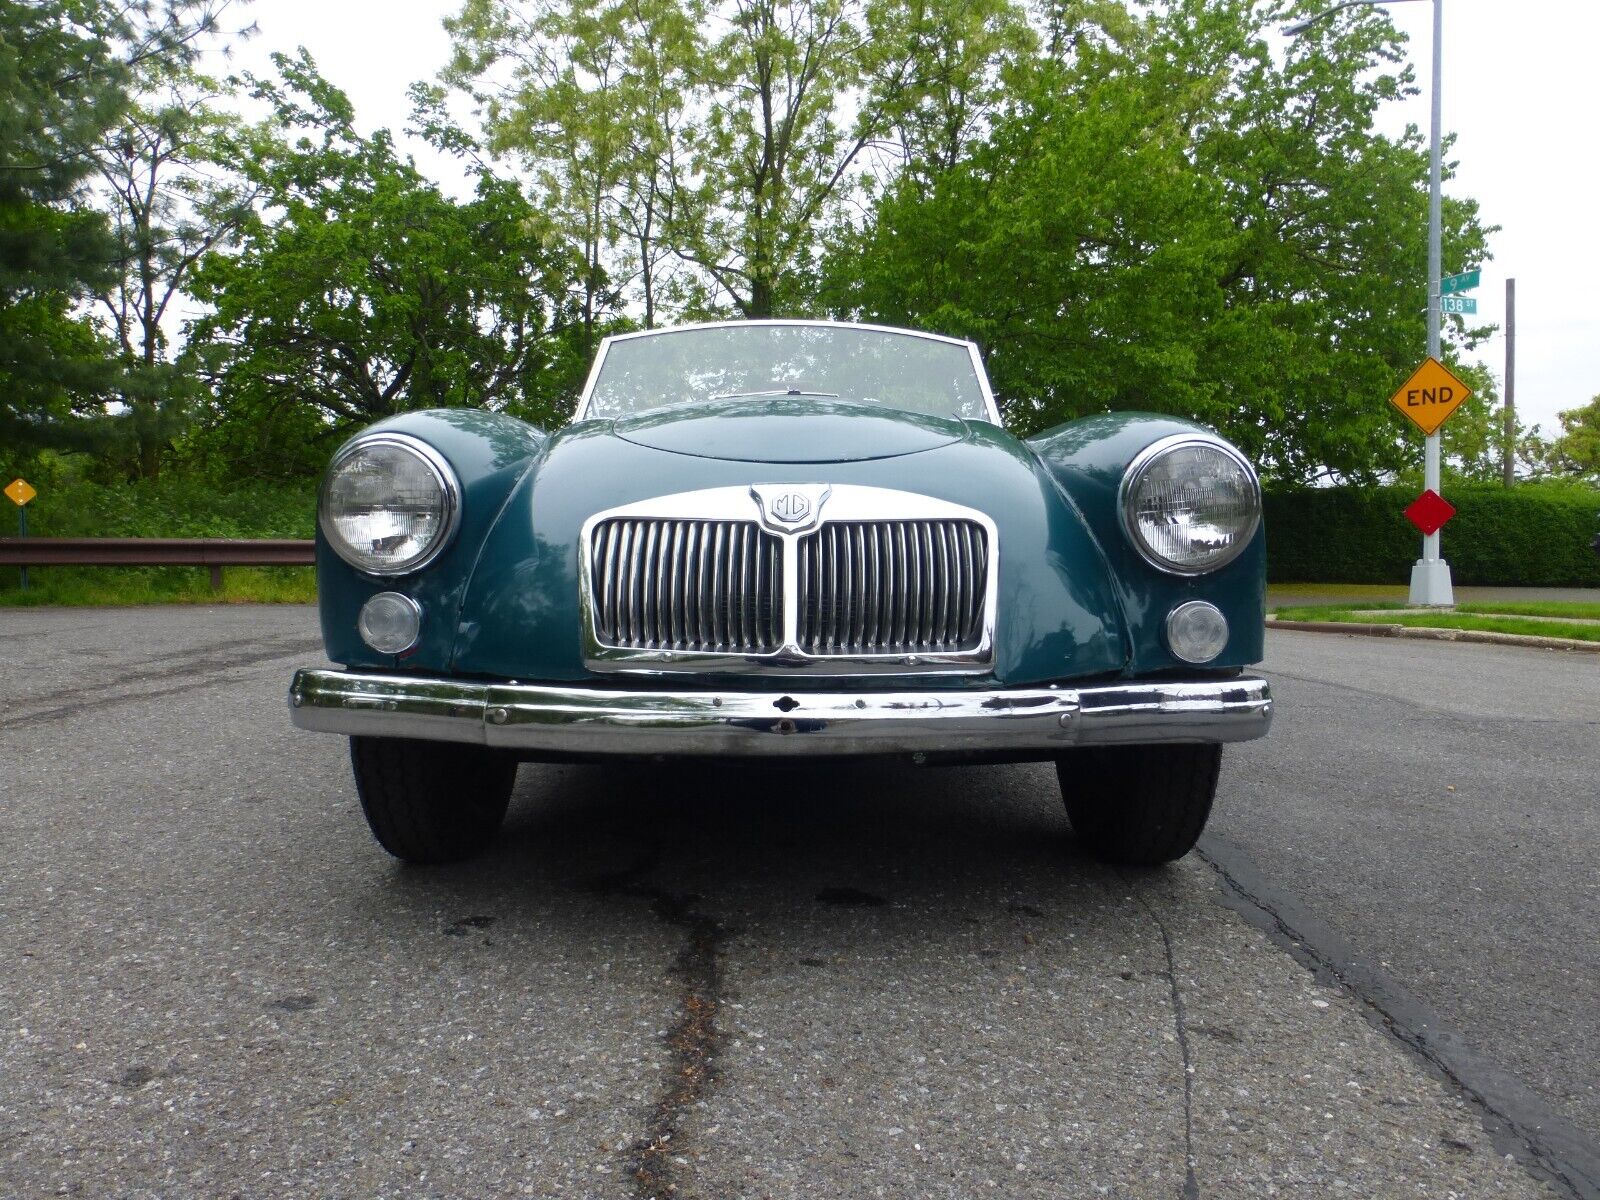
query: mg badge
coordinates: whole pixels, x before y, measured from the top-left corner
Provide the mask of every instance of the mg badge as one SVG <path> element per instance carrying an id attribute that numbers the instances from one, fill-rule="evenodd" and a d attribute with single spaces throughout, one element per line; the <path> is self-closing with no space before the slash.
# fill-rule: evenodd
<path id="1" fill-rule="evenodd" d="M 811 507 L 810 499 L 800 492 L 784 492 L 772 499 L 770 503 L 770 512 L 777 521 L 786 524 L 797 524 L 810 515 Z"/>
<path id="2" fill-rule="evenodd" d="M 820 511 L 831 490 L 827 484 L 796 485 L 792 484 L 752 485 L 750 494 L 758 506 L 761 524 L 774 533 L 802 533 L 815 526 L 820 516 Z"/>

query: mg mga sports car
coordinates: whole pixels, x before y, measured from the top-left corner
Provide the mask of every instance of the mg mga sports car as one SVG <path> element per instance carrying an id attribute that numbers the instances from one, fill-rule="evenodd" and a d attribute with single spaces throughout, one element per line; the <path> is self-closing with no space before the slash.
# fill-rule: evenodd
<path id="1" fill-rule="evenodd" d="M 1090 416 L 1023 440 L 1004 430 L 975 345 L 911 330 L 814 321 L 739 321 L 612 336 L 602 344 L 570 424 L 551 432 L 487 410 L 447 409 L 398 415 L 357 434 L 335 454 L 320 492 L 317 553 L 321 626 L 332 669 L 299 670 L 288 696 L 297 727 L 349 736 L 356 787 L 373 833 L 387 851 L 413 863 L 460 859 L 483 847 L 500 828 L 519 762 L 711 757 L 900 756 L 914 762 L 1054 760 L 1069 818 L 1084 848 L 1107 861 L 1152 865 L 1181 857 L 1195 844 L 1213 804 L 1222 744 L 1265 735 L 1272 715 L 1267 682 L 1243 670 L 1263 656 L 1265 586 L 1260 487 L 1250 462 L 1213 431 L 1173 417 L 1123 412 Z"/>

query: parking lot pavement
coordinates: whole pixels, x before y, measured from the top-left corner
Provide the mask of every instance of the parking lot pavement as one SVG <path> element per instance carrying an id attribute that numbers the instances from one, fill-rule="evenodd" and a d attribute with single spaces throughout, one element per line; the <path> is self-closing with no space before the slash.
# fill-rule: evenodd
<path id="1" fill-rule="evenodd" d="M 315 615 L 304 608 L 0 613 L 6 712 L 0 716 L 0 1081 L 0 1195 L 747 1196 L 1542 1196 L 1559 1194 L 1502 1154 L 1467 1097 L 1374 1025 L 1361 998 L 1319 980 L 1226 905 L 1214 871 L 1197 857 L 1152 875 L 1118 874 L 1076 854 L 1048 768 L 523 768 L 504 838 L 479 862 L 434 871 L 400 868 L 381 854 L 362 825 L 340 740 L 290 730 L 282 698 L 291 667 L 316 660 Z"/>

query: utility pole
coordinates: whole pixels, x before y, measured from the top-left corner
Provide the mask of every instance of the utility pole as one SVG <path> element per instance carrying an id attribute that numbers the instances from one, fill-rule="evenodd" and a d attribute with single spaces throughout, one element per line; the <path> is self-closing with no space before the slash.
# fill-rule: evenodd
<path id="1" fill-rule="evenodd" d="M 1503 484 L 1508 488 L 1514 485 L 1516 437 L 1515 402 L 1515 278 L 1508 278 L 1506 282 L 1506 358 L 1504 388 L 1504 419 Z"/>

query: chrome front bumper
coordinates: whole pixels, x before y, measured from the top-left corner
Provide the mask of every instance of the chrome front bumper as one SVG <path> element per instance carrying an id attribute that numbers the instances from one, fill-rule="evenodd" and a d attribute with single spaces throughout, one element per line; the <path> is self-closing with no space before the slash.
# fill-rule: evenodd
<path id="1" fill-rule="evenodd" d="M 1267 681 L 1253 676 L 1201 682 L 1153 681 L 1090 686 L 907 692 L 760 692 L 733 690 L 658 691 L 617 687 L 487 683 L 428 677 L 306 669 L 296 672 L 289 694 L 292 720 L 301 729 L 344 734 L 467 742 L 537 754 L 617 756 L 790 756 L 967 752 L 1053 752 L 1083 745 L 1180 742 L 1235 742 L 1262 737 L 1270 726 L 1272 703 Z"/>

